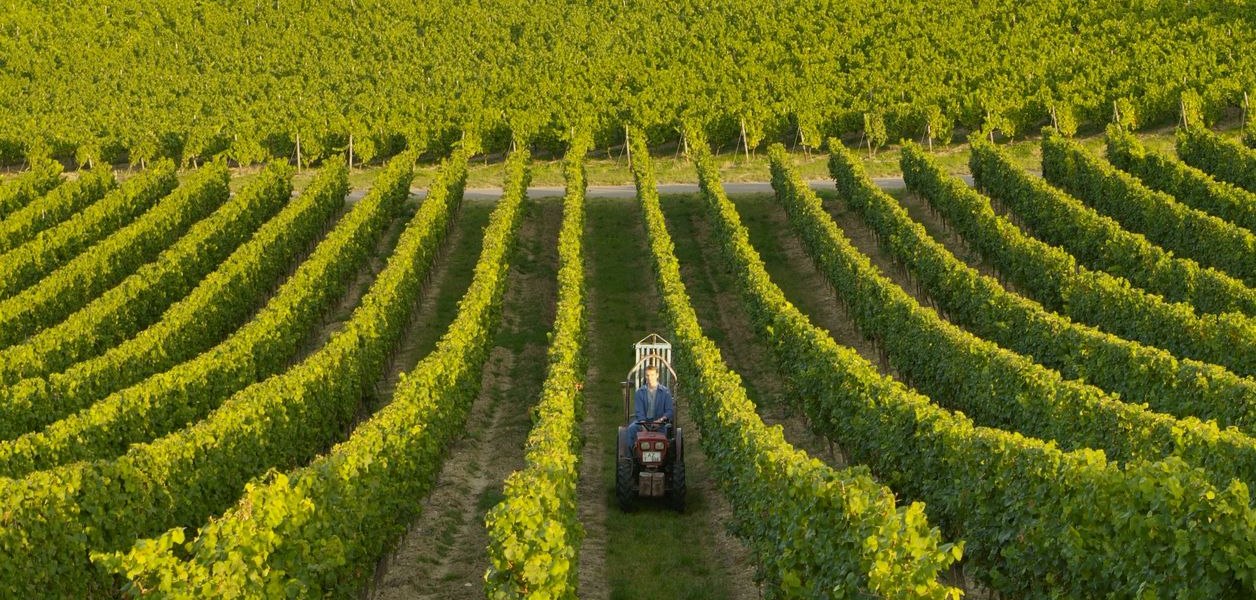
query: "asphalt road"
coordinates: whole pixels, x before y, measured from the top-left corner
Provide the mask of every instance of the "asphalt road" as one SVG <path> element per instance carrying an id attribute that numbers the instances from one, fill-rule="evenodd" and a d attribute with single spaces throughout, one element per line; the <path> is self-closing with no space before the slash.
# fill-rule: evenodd
<path id="1" fill-rule="evenodd" d="M 615 186 L 587 186 L 586 198 L 635 198 L 636 190 L 634 185 L 617 185 Z M 773 193 L 770 182 L 727 182 L 722 185 L 729 195 L 744 194 Z M 464 191 L 464 198 L 470 200 L 492 200 L 500 198 L 503 190 L 499 187 L 483 187 L 481 188 L 469 188 Z M 695 193 L 699 190 L 697 183 L 671 183 L 658 185 L 659 194 L 680 194 Z M 556 186 L 537 186 L 528 188 L 528 198 L 560 197 L 564 195 L 565 188 Z M 904 183 L 901 177 L 874 178 L 874 182 L 881 188 L 889 190 L 904 188 Z M 824 179 L 808 181 L 812 189 L 833 189 L 834 182 Z M 365 195 L 366 189 L 352 190 L 348 199 L 355 201 Z M 418 198 L 424 198 L 427 192 L 427 188 L 412 188 L 411 193 Z M 971 176 L 961 176 L 969 185 L 973 184 Z"/>

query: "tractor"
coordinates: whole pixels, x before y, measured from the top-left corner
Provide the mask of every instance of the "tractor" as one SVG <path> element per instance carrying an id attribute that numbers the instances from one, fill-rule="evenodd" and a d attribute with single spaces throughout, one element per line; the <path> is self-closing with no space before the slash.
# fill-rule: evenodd
<path id="1" fill-rule="evenodd" d="M 657 420 L 635 420 L 634 393 L 646 383 L 646 370 L 652 367 L 658 373 L 658 384 L 668 389 L 672 394 L 674 405 L 677 397 L 677 375 L 671 365 L 672 355 L 670 342 L 656 334 L 652 334 L 634 344 L 635 363 L 621 383 L 624 402 L 625 424 L 618 428 L 616 475 L 616 494 L 621 510 L 630 512 L 641 498 L 664 499 L 671 508 L 679 512 L 684 512 L 686 488 L 684 457 L 683 430 L 676 423 Z M 636 423 L 639 427 L 635 444 L 631 437 L 630 426 Z"/>

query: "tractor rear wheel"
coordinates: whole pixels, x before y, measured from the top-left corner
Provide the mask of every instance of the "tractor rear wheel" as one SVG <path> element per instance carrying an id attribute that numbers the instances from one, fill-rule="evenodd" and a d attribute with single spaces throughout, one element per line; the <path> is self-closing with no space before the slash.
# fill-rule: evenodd
<path id="1" fill-rule="evenodd" d="M 683 458 L 674 463 L 672 467 L 672 486 L 669 499 L 669 503 L 672 509 L 679 513 L 683 513 L 685 509 L 686 497 L 686 479 L 685 466 Z"/>
<path id="2" fill-rule="evenodd" d="M 617 462 L 616 469 L 616 495 L 621 510 L 625 512 L 630 512 L 633 508 L 637 494 L 633 484 L 633 480 L 635 476 L 634 464 L 632 458 L 628 457 L 620 457 Z"/>

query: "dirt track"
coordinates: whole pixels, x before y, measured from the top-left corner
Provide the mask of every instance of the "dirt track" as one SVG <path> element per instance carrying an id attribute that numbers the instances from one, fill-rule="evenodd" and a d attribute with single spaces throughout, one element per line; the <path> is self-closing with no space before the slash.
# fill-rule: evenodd
<path id="1" fill-rule="evenodd" d="M 423 509 L 412 530 L 392 556 L 383 562 L 372 598 L 383 600 L 394 598 L 469 599 L 483 598 L 483 576 L 487 566 L 487 535 L 483 521 L 485 512 L 501 499 L 501 488 L 509 473 L 523 467 L 524 442 L 531 427 L 530 408 L 538 397 L 543 377 L 546 335 L 552 323 L 556 290 L 557 240 L 561 203 L 527 201 L 516 252 L 509 274 L 501 325 L 482 378 L 482 387 L 468 418 L 466 436 L 452 444 L 433 493 L 423 500 Z"/>

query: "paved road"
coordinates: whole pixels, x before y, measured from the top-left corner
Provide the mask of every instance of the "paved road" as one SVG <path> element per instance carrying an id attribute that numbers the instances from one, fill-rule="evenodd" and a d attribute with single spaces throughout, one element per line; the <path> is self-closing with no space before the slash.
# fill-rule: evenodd
<path id="1" fill-rule="evenodd" d="M 635 198 L 636 192 L 634 185 L 617 185 L 615 186 L 587 186 L 586 198 Z M 728 182 L 723 184 L 726 193 L 731 194 L 773 193 L 770 182 Z M 467 188 L 464 193 L 464 198 L 470 200 L 492 200 L 500 198 L 503 192 L 500 187 Z M 659 194 L 675 194 L 696 193 L 699 189 L 697 183 L 672 183 L 658 185 Z M 564 195 L 566 189 L 555 186 L 535 186 L 528 189 L 528 196 L 533 198 L 560 197 Z M 905 186 L 902 177 L 874 178 L 874 183 L 886 190 L 901 189 Z M 812 189 L 833 189 L 833 180 L 813 180 L 808 182 Z M 366 189 L 355 189 L 350 194 L 349 199 L 354 202 L 365 194 Z M 427 192 L 427 188 L 412 188 L 411 193 L 419 198 L 424 198 Z M 971 176 L 961 176 L 969 185 L 973 184 Z"/>

